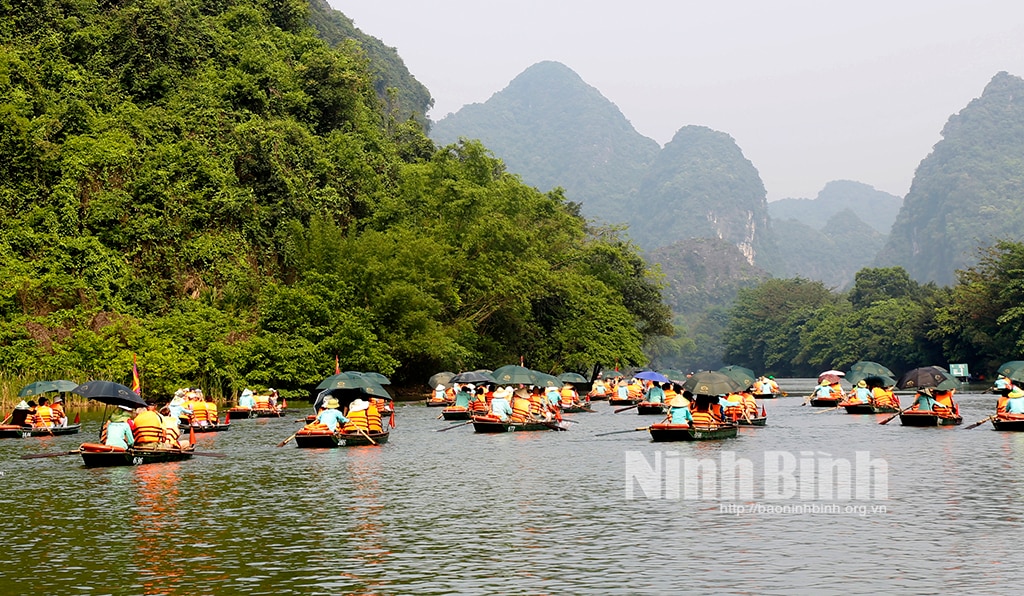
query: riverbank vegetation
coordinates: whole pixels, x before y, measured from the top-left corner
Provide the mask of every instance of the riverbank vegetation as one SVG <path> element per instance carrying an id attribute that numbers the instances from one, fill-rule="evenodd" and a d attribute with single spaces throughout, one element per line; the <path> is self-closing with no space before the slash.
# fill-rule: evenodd
<path id="1" fill-rule="evenodd" d="M 421 114 L 402 119 L 377 89 L 368 58 L 354 42 L 329 47 L 309 24 L 309 4 L 301 0 L 120 0 L 109 2 L 44 1 L 11 4 L 0 28 L 0 217 L 0 370 L 12 377 L 127 380 L 136 353 L 145 393 L 163 396 L 184 385 L 227 394 L 246 386 L 270 386 L 300 395 L 334 370 L 335 355 L 343 369 L 379 371 L 400 382 L 420 383 L 434 372 L 520 361 L 542 370 L 583 370 L 597 363 L 641 364 L 645 339 L 672 331 L 655 279 L 633 246 L 612 231 L 591 228 L 559 190 L 543 194 L 509 173 L 485 147 L 469 140 L 438 148 L 423 134 Z"/>

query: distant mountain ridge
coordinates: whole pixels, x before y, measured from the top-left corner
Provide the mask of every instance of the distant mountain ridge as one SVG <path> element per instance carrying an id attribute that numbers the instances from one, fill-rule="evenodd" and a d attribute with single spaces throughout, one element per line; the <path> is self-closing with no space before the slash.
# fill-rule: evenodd
<path id="1" fill-rule="evenodd" d="M 814 229 L 820 229 L 839 212 L 848 209 L 857 216 L 860 221 L 867 224 L 882 234 L 888 234 L 898 214 L 903 198 L 876 189 L 866 184 L 847 180 L 835 180 L 827 183 L 815 199 L 797 198 L 790 198 L 769 202 L 768 209 L 773 220 L 784 219 L 794 219 Z"/>
<path id="2" fill-rule="evenodd" d="M 1024 141 L 1024 79 L 1000 71 L 986 86 L 981 96 L 973 100 L 960 112 L 950 117 L 942 131 L 942 138 L 919 166 L 887 242 L 876 262 L 882 266 L 898 265 L 904 267 L 916 281 L 951 285 L 955 280 L 955 270 L 977 263 L 977 247 L 993 243 L 996 239 L 1021 240 L 1024 236 Z"/>
<path id="3" fill-rule="evenodd" d="M 433 124 L 430 136 L 441 145 L 454 143 L 461 137 L 478 139 L 504 161 L 510 171 L 520 174 L 524 181 L 543 190 L 559 187 L 566 189 L 569 199 L 581 204 L 584 215 L 613 222 L 625 221 L 623 205 L 660 149 L 658 143 L 636 132 L 618 108 L 562 63 L 546 61 L 529 67 L 483 104 L 471 104 Z"/>

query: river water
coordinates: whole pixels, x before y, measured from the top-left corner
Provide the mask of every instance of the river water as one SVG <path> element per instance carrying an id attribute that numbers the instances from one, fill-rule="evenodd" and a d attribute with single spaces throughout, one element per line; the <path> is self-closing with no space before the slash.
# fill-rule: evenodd
<path id="1" fill-rule="evenodd" d="M 75 436 L 0 440 L 0 506 L 6 520 L 1 529 L 3 593 L 80 594 L 658 594 L 666 593 L 839 594 L 974 592 L 1005 593 L 1024 577 L 1024 556 L 1018 548 L 1024 523 L 1024 433 L 994 432 L 989 424 L 968 431 L 965 427 L 994 411 L 994 396 L 959 394 L 964 427 L 920 429 L 878 424 L 885 416 L 855 416 L 800 405 L 814 381 L 782 381 L 791 397 L 767 401 L 768 427 L 742 429 L 736 439 L 698 443 L 652 443 L 647 432 L 594 435 L 644 426 L 659 419 L 595 404 L 596 413 L 567 415 L 578 422 L 569 431 L 476 435 L 469 426 L 436 433 L 449 425 L 421 402 L 399 404 L 390 442 L 384 446 L 317 450 L 274 446 L 299 427 L 294 418 L 233 421 L 231 431 L 198 436 L 199 449 L 229 456 L 131 468 L 85 469 L 78 455 L 21 461 L 21 454 L 66 451 L 97 437 L 99 414 L 83 416 L 83 433 Z"/>

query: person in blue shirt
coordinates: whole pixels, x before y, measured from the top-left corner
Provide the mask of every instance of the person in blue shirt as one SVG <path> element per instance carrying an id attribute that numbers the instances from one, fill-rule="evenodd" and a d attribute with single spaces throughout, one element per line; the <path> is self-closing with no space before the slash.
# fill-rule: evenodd
<path id="1" fill-rule="evenodd" d="M 338 428 L 348 422 L 348 419 L 338 410 L 339 406 L 339 401 L 333 397 L 329 397 L 324 404 L 324 409 L 317 417 L 320 423 L 326 425 L 331 432 L 337 432 Z"/>
<path id="2" fill-rule="evenodd" d="M 689 407 L 690 402 L 685 395 L 690 392 L 688 391 L 674 397 L 668 403 L 669 408 L 668 415 L 669 422 L 672 424 L 688 424 L 692 426 L 693 422 L 692 414 Z"/>
<path id="3" fill-rule="evenodd" d="M 1006 412 L 1010 414 L 1024 414 L 1024 390 L 1015 387 L 1008 395 L 1008 400 L 1006 403 Z"/>
<path id="4" fill-rule="evenodd" d="M 509 417 L 513 414 L 513 410 L 508 400 L 509 392 L 502 387 L 494 391 L 491 403 L 491 414 L 496 416 L 503 422 L 508 421 Z"/>
<path id="5" fill-rule="evenodd" d="M 470 384 L 465 385 L 456 393 L 454 406 L 458 407 L 467 408 L 473 396 L 473 392 L 476 386 Z"/>
<path id="6" fill-rule="evenodd" d="M 123 406 L 119 406 L 111 415 L 107 426 L 105 430 L 106 435 L 104 441 L 105 445 L 126 449 L 134 444 L 134 436 L 131 428 L 128 423 L 131 417 L 129 412 Z"/>
<path id="7" fill-rule="evenodd" d="M 665 393 L 661 386 L 657 383 L 652 383 L 648 389 L 645 396 L 645 401 L 651 403 L 662 403 L 665 398 Z"/>
<path id="8" fill-rule="evenodd" d="M 924 411 L 932 411 L 937 409 L 936 406 L 938 403 L 933 396 L 933 389 L 929 387 L 930 388 L 923 388 L 918 390 L 913 403 L 909 408 L 913 410 Z M 942 408 L 941 404 L 939 407 Z"/>
<path id="9" fill-rule="evenodd" d="M 249 389 L 245 388 L 241 394 L 238 400 L 238 406 L 241 407 L 250 409 L 255 408 L 255 401 L 253 396 L 253 392 Z"/>

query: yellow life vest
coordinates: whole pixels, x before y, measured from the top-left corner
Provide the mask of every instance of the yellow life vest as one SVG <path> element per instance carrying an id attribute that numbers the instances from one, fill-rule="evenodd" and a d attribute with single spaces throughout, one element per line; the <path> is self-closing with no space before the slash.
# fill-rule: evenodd
<path id="1" fill-rule="evenodd" d="M 375 404 L 371 402 L 366 412 L 368 421 L 368 428 L 370 432 L 382 432 L 382 423 L 380 411 Z"/>
<path id="2" fill-rule="evenodd" d="M 133 432 L 135 443 L 139 444 L 150 443 L 158 443 L 162 441 L 164 433 L 163 425 L 160 417 L 158 413 L 150 410 L 145 410 L 136 416 L 134 421 L 135 425 Z"/>

